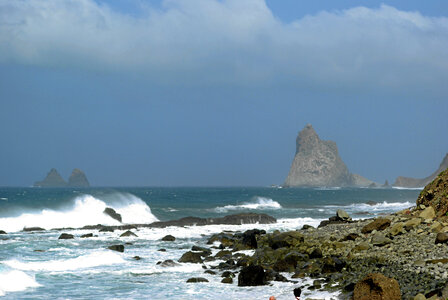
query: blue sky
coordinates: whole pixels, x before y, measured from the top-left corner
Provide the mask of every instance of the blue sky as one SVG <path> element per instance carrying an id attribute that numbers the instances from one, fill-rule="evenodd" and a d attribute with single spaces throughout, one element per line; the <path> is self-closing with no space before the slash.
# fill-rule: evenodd
<path id="1" fill-rule="evenodd" d="M 393 180 L 400 175 L 423 177 L 435 170 L 448 150 L 448 85 L 448 4 L 444 1 L 325 1 L 201 0 L 129 1 L 57 0 L 0 0 L 0 186 L 30 185 L 44 176 L 54 166 L 66 178 L 74 167 L 84 169 L 93 185 L 159 186 L 264 185 L 283 183 L 294 155 L 296 134 L 310 122 L 322 139 L 336 140 L 341 156 L 351 171 L 376 181 Z"/>

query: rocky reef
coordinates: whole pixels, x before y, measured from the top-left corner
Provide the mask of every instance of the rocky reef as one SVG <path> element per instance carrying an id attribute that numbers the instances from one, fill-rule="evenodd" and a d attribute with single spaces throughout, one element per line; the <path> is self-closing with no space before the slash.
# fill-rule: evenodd
<path id="1" fill-rule="evenodd" d="M 35 187 L 65 187 L 67 184 L 55 168 L 52 168 L 48 173 L 44 180 L 33 183 Z"/>
<path id="2" fill-rule="evenodd" d="M 72 172 L 69 178 L 68 182 L 66 182 L 55 168 L 52 168 L 48 173 L 44 180 L 35 182 L 33 186 L 36 187 L 89 187 L 90 185 L 84 172 L 79 169 L 75 168 Z"/>
<path id="3" fill-rule="evenodd" d="M 393 186 L 398 187 L 416 188 L 425 186 L 433 180 L 434 180 L 439 173 L 448 168 L 448 153 L 447 153 L 436 171 L 427 177 L 420 179 L 408 177 L 399 176 L 393 184 Z"/>
<path id="4" fill-rule="evenodd" d="M 300 131 L 296 140 L 296 153 L 288 175 L 283 186 L 290 187 L 318 187 L 322 186 L 331 187 L 343 187 L 347 186 L 366 187 L 375 185 L 375 183 L 357 174 L 351 174 L 339 155 L 337 146 L 335 142 L 321 140 L 313 128 L 309 123 L 302 131 Z"/>

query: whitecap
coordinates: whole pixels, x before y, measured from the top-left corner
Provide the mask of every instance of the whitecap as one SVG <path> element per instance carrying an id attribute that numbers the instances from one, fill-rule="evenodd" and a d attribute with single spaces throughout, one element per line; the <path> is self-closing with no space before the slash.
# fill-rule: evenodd
<path id="1" fill-rule="evenodd" d="M 274 210 L 281 209 L 282 207 L 279 202 L 272 200 L 274 199 L 263 197 L 254 197 L 254 200 L 249 202 L 243 202 L 242 204 L 236 205 L 228 205 L 221 207 L 216 207 L 215 210 L 216 212 L 223 213 L 227 212 L 231 210 L 243 210 L 247 209 L 252 210 Z"/>
<path id="2" fill-rule="evenodd" d="M 0 273 L 0 296 L 4 296 L 8 292 L 12 292 L 23 291 L 29 288 L 42 286 L 36 282 L 34 278 L 21 271 L 17 270 L 12 270 L 10 271 L 5 271 Z"/>

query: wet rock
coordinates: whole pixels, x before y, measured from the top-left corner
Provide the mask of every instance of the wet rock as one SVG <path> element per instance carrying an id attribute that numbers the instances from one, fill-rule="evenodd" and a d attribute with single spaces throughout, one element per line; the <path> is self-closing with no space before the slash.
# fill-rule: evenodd
<path id="1" fill-rule="evenodd" d="M 267 283 L 265 271 L 261 266 L 250 265 L 252 266 L 243 267 L 240 272 L 238 278 L 238 286 L 256 286 L 268 284 Z"/>
<path id="2" fill-rule="evenodd" d="M 108 249 L 119 252 L 124 252 L 124 247 L 125 249 L 124 245 L 111 245 L 113 246 L 109 246 Z"/>
<path id="3" fill-rule="evenodd" d="M 134 256 L 133 259 L 137 261 L 141 260 L 142 258 L 139 256 Z"/>
<path id="4" fill-rule="evenodd" d="M 325 273 L 330 273 L 339 272 L 344 268 L 346 264 L 344 261 L 337 257 L 331 256 L 333 257 L 326 257 L 323 261 L 322 272 Z"/>
<path id="5" fill-rule="evenodd" d="M 138 236 L 134 233 L 128 230 L 129 231 L 127 231 L 120 235 L 120 237 L 136 237 Z"/>
<path id="6" fill-rule="evenodd" d="M 242 244 L 246 246 L 250 249 L 256 249 L 257 247 L 257 236 L 262 234 L 266 234 L 266 231 L 264 230 L 255 229 L 251 230 L 248 230 L 243 233 L 242 238 Z"/>
<path id="7" fill-rule="evenodd" d="M 188 251 L 189 252 L 184 253 L 180 259 L 178 261 L 182 263 L 202 263 L 203 261 L 200 253 Z"/>
<path id="8" fill-rule="evenodd" d="M 45 252 L 45 250 L 40 249 L 37 249 L 33 250 L 33 252 Z"/>
<path id="9" fill-rule="evenodd" d="M 195 283 L 210 282 L 206 279 L 201 277 L 197 277 L 193 278 L 190 278 L 185 282 L 190 283 Z"/>
<path id="10" fill-rule="evenodd" d="M 221 259 L 226 257 L 229 258 L 232 256 L 232 252 L 227 250 L 222 250 L 218 252 L 215 256 L 215 258 L 219 258 Z"/>
<path id="11" fill-rule="evenodd" d="M 65 233 L 62 233 L 59 237 L 58 239 L 74 239 L 74 235 Z"/>
<path id="12" fill-rule="evenodd" d="M 100 230 L 99 228 L 99 232 L 114 232 L 114 228 L 107 226 L 102 227 Z"/>
<path id="13" fill-rule="evenodd" d="M 438 233 L 436 237 L 435 244 L 444 244 L 448 243 L 448 233 L 440 232 L 442 233 Z"/>
<path id="14" fill-rule="evenodd" d="M 173 236 L 171 235 L 167 235 L 165 236 L 160 240 L 164 241 L 168 241 L 171 242 L 176 240 L 177 239 Z"/>
<path id="15" fill-rule="evenodd" d="M 179 264 L 175 262 L 174 261 L 169 259 L 170 260 L 166 260 L 162 262 L 159 262 L 156 264 L 162 267 L 171 267 L 178 266 Z"/>
<path id="16" fill-rule="evenodd" d="M 222 277 L 229 277 L 234 278 L 235 276 L 235 274 L 233 272 L 229 271 L 224 271 L 221 276 Z"/>
<path id="17" fill-rule="evenodd" d="M 226 277 L 222 279 L 221 283 L 230 284 L 234 283 L 233 282 L 233 279 L 229 277 Z"/>
<path id="18" fill-rule="evenodd" d="M 367 233 L 371 233 L 373 230 L 380 231 L 384 230 L 385 229 L 390 226 L 391 222 L 389 219 L 383 218 L 379 218 L 366 225 L 362 228 L 361 232 L 365 234 Z"/>
<path id="19" fill-rule="evenodd" d="M 166 252 L 166 249 L 162 248 L 157 250 L 161 252 Z"/>
<path id="20" fill-rule="evenodd" d="M 212 275 L 216 275 L 216 272 L 211 270 L 207 270 L 205 271 L 204 272 L 204 273 Z"/>
<path id="21" fill-rule="evenodd" d="M 201 252 L 202 257 L 203 256 L 208 256 L 212 254 L 212 251 L 210 249 L 203 247 L 201 247 L 194 245 L 191 250 L 193 251 L 200 252 Z"/>
<path id="22" fill-rule="evenodd" d="M 5 231 L 1 230 L 0 229 L 0 234 L 7 234 Z"/>
<path id="23" fill-rule="evenodd" d="M 40 227 L 24 227 L 22 231 L 25 232 L 41 231 L 45 231 L 46 230 Z"/>
<path id="24" fill-rule="evenodd" d="M 120 222 L 120 223 L 122 222 L 122 218 L 120 214 L 116 212 L 113 208 L 108 207 L 107 206 L 103 212 L 103 213 Z"/>
<path id="25" fill-rule="evenodd" d="M 395 279 L 386 277 L 382 274 L 378 273 L 369 274 L 355 285 L 353 296 L 353 300 L 369 300 L 373 299 L 384 300 L 401 300 L 401 293 L 400 288 L 398 283 Z"/>
<path id="26" fill-rule="evenodd" d="M 93 237 L 93 233 L 89 233 L 87 234 L 82 235 L 79 237 L 84 238 L 88 238 Z"/>

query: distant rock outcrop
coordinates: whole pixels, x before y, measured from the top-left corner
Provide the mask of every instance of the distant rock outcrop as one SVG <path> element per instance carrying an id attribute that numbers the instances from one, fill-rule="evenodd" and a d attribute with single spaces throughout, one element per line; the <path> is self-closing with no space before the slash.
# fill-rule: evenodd
<path id="1" fill-rule="evenodd" d="M 33 183 L 35 187 L 65 187 L 67 184 L 55 168 L 52 168 L 49 172 L 44 180 Z"/>
<path id="2" fill-rule="evenodd" d="M 406 177 L 401 176 L 397 178 L 393 185 L 393 186 L 398 187 L 416 188 L 425 186 L 435 179 L 439 173 L 443 171 L 448 168 L 448 153 L 447 153 L 441 163 L 438 169 L 428 177 L 421 179 Z"/>
<path id="3" fill-rule="evenodd" d="M 90 185 L 84 172 L 79 169 L 75 168 L 72 172 L 69 178 L 68 182 L 68 186 L 71 187 L 89 187 Z"/>
<path id="4" fill-rule="evenodd" d="M 298 135 L 296 142 L 296 153 L 289 173 L 284 185 L 288 187 L 313 187 L 320 186 L 333 187 L 356 186 L 366 187 L 375 185 L 375 183 L 357 174 L 351 174 L 339 155 L 336 143 L 332 141 L 322 141 L 309 123 Z"/>

